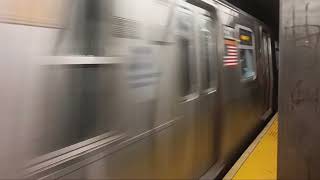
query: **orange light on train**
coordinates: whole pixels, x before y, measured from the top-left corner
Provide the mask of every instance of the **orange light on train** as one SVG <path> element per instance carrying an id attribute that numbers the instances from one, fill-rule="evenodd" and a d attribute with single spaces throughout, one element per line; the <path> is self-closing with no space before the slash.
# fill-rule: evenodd
<path id="1" fill-rule="evenodd" d="M 251 40 L 250 36 L 242 35 L 240 36 L 240 40 L 245 41 L 250 41 Z"/>

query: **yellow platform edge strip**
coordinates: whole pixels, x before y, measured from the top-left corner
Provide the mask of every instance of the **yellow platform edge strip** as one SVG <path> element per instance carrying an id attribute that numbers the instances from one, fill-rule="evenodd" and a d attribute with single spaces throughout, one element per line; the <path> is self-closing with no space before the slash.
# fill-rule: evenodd
<path id="1" fill-rule="evenodd" d="M 225 180 L 238 179 L 276 179 L 277 159 L 277 143 L 278 117 L 277 113 L 272 119 L 242 155 L 223 179 Z"/>

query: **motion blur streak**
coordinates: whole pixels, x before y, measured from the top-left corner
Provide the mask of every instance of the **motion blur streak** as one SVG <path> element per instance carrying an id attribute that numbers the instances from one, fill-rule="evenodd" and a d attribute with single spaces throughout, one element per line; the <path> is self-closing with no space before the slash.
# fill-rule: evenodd
<path id="1" fill-rule="evenodd" d="M 129 179 L 154 178 L 158 179 L 169 178 L 183 179 L 198 178 L 214 165 L 221 166 L 228 162 L 253 132 L 263 123 L 260 119 L 272 112 L 272 91 L 271 40 L 268 27 L 256 19 L 224 2 L 195 0 L 188 1 L 178 0 L 0 0 L 0 113 L 1 117 L 0 134 L 0 178 L 114 178 Z M 233 46 L 225 50 L 225 41 Z M 239 36 L 247 37 L 240 41 Z"/>

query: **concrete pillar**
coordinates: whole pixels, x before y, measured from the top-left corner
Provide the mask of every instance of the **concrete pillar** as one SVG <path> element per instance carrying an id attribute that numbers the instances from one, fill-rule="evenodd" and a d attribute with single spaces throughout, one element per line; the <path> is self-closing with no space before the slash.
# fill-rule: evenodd
<path id="1" fill-rule="evenodd" d="M 320 0 L 280 0 L 280 79 L 279 102 L 279 133 L 278 168 L 278 179 L 320 179 Z"/>

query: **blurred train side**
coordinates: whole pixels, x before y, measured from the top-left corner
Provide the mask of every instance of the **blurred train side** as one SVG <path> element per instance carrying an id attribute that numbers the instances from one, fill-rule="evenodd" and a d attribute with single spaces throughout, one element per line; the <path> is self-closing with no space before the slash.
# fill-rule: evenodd
<path id="1" fill-rule="evenodd" d="M 118 178 L 124 179 L 143 178 L 177 178 L 182 179 L 199 178 L 212 167 L 218 170 L 224 167 L 247 142 L 250 138 L 273 112 L 273 87 L 271 42 L 269 29 L 259 21 L 224 2 L 214 1 L 127 0 L 94 1 L 86 0 L 58 2 L 66 14 L 64 22 L 54 19 L 14 18 L 10 15 L 1 17 L 0 32 L 1 75 L 0 80 L 2 84 L 0 110 L 2 118 L 0 162 L 10 162 L 0 164 L 0 174 L 7 177 L 22 176 L 32 178 Z M 243 79 L 241 65 L 225 66 L 225 41 L 229 38 L 240 44 L 239 31 L 242 27 L 252 33 L 253 44 L 243 48 L 249 48 L 255 58 L 254 67 L 255 74 L 247 79 Z"/>

